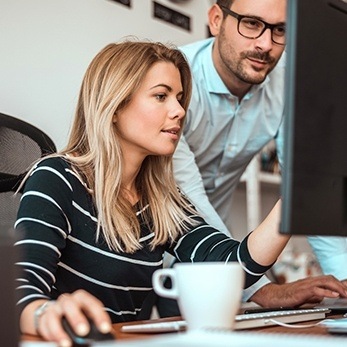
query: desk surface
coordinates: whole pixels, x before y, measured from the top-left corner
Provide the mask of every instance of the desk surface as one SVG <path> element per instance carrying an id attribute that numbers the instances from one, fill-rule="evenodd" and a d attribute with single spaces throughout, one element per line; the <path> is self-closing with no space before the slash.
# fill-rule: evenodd
<path id="1" fill-rule="evenodd" d="M 326 328 L 322 326 L 317 326 L 306 328 L 295 329 L 286 327 L 278 326 L 269 326 L 269 327 L 250 329 L 242 330 L 238 331 L 242 333 L 249 332 L 255 332 L 263 334 L 295 334 L 306 335 L 327 336 L 331 336 L 328 332 Z M 135 321 L 137 322 L 118 323 L 113 325 L 113 332 L 118 340 L 135 340 L 152 338 L 158 335 L 154 333 L 125 333 L 121 331 L 121 326 L 127 325 L 145 323 L 150 321 Z M 42 341 L 41 339 L 35 336 L 23 335 L 22 337 L 22 341 Z M 172 321 L 182 319 L 179 317 L 173 317 L 169 318 L 155 319 L 149 322 L 155 322 Z M 339 318 L 342 316 L 330 316 L 327 318 Z M 310 324 L 316 321 L 309 321 Z M 297 323 L 300 325 L 306 323 Z M 346 341 L 347 343 L 347 336 Z"/>
<path id="2" fill-rule="evenodd" d="M 324 335 L 330 335 L 325 327 L 321 326 L 317 326 L 306 328 L 295 329 L 286 327 L 278 326 L 271 326 L 267 327 L 257 328 L 251 329 L 239 330 L 239 332 L 245 332 L 249 331 L 253 332 L 268 333 L 303 334 Z M 148 333 L 125 333 L 121 331 L 121 327 L 125 325 L 138 324 L 147 322 L 149 321 L 138 321 L 136 322 L 120 323 L 114 324 L 114 333 L 118 339 L 128 339 L 145 338 L 152 337 L 156 334 Z M 173 321 L 181 319 L 181 317 L 173 317 L 169 318 L 166 318 L 151 320 L 151 323 L 154 322 Z M 338 318 L 342 316 L 332 316 L 328 318 Z M 311 321 L 307 323 L 308 324 L 312 324 L 316 321 Z M 299 323 L 296 325 L 306 324 L 306 323 Z"/>

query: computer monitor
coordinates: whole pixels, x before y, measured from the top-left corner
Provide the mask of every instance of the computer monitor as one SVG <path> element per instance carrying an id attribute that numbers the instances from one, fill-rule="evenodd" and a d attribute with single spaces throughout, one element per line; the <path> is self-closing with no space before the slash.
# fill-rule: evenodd
<path id="1" fill-rule="evenodd" d="M 282 220 L 279 232 L 289 234 L 347 236 L 347 0 L 288 0 L 287 25 L 288 30 L 286 79 L 285 88 L 285 129 L 284 166 L 282 174 Z"/>

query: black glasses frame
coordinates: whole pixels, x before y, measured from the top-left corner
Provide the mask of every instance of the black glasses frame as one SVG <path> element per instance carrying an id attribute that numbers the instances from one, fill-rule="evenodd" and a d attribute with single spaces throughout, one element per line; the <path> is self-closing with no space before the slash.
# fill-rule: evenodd
<path id="1" fill-rule="evenodd" d="M 224 12 L 228 15 L 229 15 L 237 19 L 238 21 L 237 29 L 239 34 L 244 37 L 247 38 L 252 39 L 256 39 L 260 37 L 267 30 L 265 29 L 270 29 L 271 33 L 271 40 L 275 43 L 279 45 L 284 45 L 287 43 L 280 43 L 274 40 L 273 37 L 273 29 L 278 27 L 281 25 L 275 24 L 270 24 L 260 19 L 250 16 L 245 15 L 241 15 L 235 12 L 224 6 L 220 5 L 219 6 L 222 10 Z M 253 37 L 247 36 L 241 33 L 239 28 L 240 24 L 240 23 L 243 18 L 248 18 L 256 20 L 264 24 L 264 28 L 263 29 L 259 34 L 259 35 Z"/>

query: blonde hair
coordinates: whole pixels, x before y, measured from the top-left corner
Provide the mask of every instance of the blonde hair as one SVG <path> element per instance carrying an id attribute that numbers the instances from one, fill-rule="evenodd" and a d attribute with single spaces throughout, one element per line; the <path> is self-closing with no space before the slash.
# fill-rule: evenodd
<path id="1" fill-rule="evenodd" d="M 123 156 L 113 121 L 115 113 L 131 102 L 132 96 L 142 82 L 147 72 L 155 63 L 163 61 L 173 63 L 179 70 L 184 93 L 181 102 L 182 107 L 187 110 L 191 95 L 191 75 L 188 63 L 180 51 L 172 46 L 146 41 L 127 41 L 109 44 L 97 54 L 90 64 L 85 74 L 81 87 L 73 125 L 67 146 L 60 154 L 66 156 L 87 182 L 93 196 L 98 213 L 97 240 L 101 232 L 109 247 L 117 251 L 133 252 L 140 248 L 140 227 L 136 214 L 130 202 L 126 199 L 122 185 Z M 178 191 L 173 175 L 172 156 L 148 156 L 144 161 L 136 181 L 136 187 L 141 193 L 140 208 L 144 210 L 145 221 L 154 232 L 154 238 L 151 244 L 152 248 L 173 240 L 194 221 L 186 216 L 187 211 L 193 212 L 191 207 Z"/>

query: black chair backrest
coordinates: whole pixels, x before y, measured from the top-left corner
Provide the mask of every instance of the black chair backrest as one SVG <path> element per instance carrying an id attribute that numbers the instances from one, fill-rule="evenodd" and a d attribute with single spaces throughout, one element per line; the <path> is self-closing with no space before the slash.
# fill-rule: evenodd
<path id="1" fill-rule="evenodd" d="M 15 218 L 16 212 L 18 208 L 20 196 L 14 197 L 14 193 L 33 162 L 45 155 L 56 151 L 56 146 L 49 136 L 39 129 L 29 123 L 8 115 L 0 113 L 0 224 L 7 225 L 11 225 Z"/>

